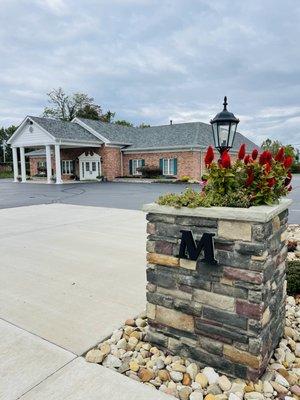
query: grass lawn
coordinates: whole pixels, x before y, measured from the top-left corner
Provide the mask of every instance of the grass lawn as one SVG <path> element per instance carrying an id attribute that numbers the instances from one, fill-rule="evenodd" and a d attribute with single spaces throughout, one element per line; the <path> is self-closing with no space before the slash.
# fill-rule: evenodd
<path id="1" fill-rule="evenodd" d="M 5 171 L 0 171 L 0 179 L 11 178 L 13 178 L 13 172 Z"/>

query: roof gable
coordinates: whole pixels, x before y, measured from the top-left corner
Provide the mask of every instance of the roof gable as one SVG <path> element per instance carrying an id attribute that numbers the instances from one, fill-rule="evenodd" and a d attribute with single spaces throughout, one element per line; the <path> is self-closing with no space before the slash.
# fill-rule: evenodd
<path id="1" fill-rule="evenodd" d="M 50 133 L 37 123 L 30 117 L 26 117 L 19 127 L 17 129 L 10 139 L 8 140 L 8 144 L 15 146 L 30 146 L 48 144 L 55 144 L 55 139 Z"/>

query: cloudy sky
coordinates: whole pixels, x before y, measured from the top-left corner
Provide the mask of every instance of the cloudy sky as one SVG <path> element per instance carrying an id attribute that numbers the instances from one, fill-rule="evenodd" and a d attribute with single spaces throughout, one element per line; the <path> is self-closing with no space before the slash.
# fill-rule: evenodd
<path id="1" fill-rule="evenodd" d="M 175 123 L 191 121 L 208 122 L 221 108 L 223 95 L 228 95 L 230 108 L 241 120 L 239 130 L 259 143 L 266 137 L 300 145 L 300 4 L 299 0 L 51 0 L 0 0 L 0 125 L 18 124 L 26 114 L 40 115 L 47 104 L 46 93 L 60 86 L 68 92 L 87 92 L 105 110 L 116 111 L 118 119 L 126 119 L 134 123 L 166 124 L 171 118 Z"/>

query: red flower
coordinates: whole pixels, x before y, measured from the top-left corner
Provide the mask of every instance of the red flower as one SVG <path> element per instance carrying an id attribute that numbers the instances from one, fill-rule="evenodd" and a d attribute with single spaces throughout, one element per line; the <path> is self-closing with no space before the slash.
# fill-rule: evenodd
<path id="1" fill-rule="evenodd" d="M 268 184 L 269 187 L 273 187 L 274 186 L 276 182 L 275 178 L 271 178 L 267 180 Z"/>
<path id="2" fill-rule="evenodd" d="M 255 160 L 257 159 L 258 154 L 258 150 L 256 149 L 255 148 L 252 152 L 252 159 Z"/>
<path id="3" fill-rule="evenodd" d="M 214 152 L 212 146 L 209 146 L 206 153 L 205 158 L 205 165 L 208 166 L 211 164 L 214 158 Z"/>
<path id="4" fill-rule="evenodd" d="M 259 163 L 262 165 L 266 164 L 268 162 L 270 163 L 272 159 L 272 154 L 268 151 L 267 150 L 265 151 L 260 155 L 259 159 Z"/>
<path id="5" fill-rule="evenodd" d="M 253 161 L 250 156 L 249 154 L 245 156 L 244 160 L 244 164 L 246 165 L 251 162 Z"/>
<path id="6" fill-rule="evenodd" d="M 292 179 L 292 175 L 290 171 L 289 171 L 285 180 L 284 185 L 287 186 L 289 185 Z"/>
<path id="7" fill-rule="evenodd" d="M 290 185 L 288 188 L 289 193 L 292 189 L 292 186 Z"/>
<path id="8" fill-rule="evenodd" d="M 225 152 L 222 152 L 220 161 L 220 165 L 225 168 L 230 168 L 231 166 L 231 160 L 227 150 L 223 151 Z"/>
<path id="9" fill-rule="evenodd" d="M 247 170 L 248 177 L 245 182 L 246 187 L 248 187 L 253 183 L 254 179 L 254 174 L 252 169 L 248 169 L 250 170 Z"/>
<path id="10" fill-rule="evenodd" d="M 285 158 L 283 162 L 284 167 L 287 169 L 289 169 L 291 166 L 293 162 L 293 158 L 292 156 L 289 156 L 285 157 Z"/>
<path id="11" fill-rule="evenodd" d="M 245 156 L 246 150 L 246 145 L 244 144 L 243 143 L 240 147 L 238 154 L 238 158 L 239 160 L 243 160 Z"/>
<path id="12" fill-rule="evenodd" d="M 283 147 L 281 147 L 278 151 L 275 157 L 275 160 L 281 162 L 284 160 L 285 151 Z"/>
<path id="13" fill-rule="evenodd" d="M 271 166 L 269 162 L 268 161 L 265 165 L 265 173 L 268 174 L 269 174 L 271 170 Z"/>

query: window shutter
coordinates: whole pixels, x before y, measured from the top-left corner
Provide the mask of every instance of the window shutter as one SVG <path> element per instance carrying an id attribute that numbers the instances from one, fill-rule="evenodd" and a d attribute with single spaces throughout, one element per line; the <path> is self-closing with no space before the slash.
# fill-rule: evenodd
<path id="1" fill-rule="evenodd" d="M 145 161 L 146 160 L 142 159 L 142 167 L 146 166 L 145 165 Z"/>
<path id="2" fill-rule="evenodd" d="M 75 167 L 76 169 L 76 162 L 74 159 L 72 162 L 72 174 L 76 175 L 74 174 L 76 174 Z"/>
<path id="3" fill-rule="evenodd" d="M 61 160 L 61 174 L 63 174 L 63 160 Z"/>
<path id="4" fill-rule="evenodd" d="M 132 175 L 133 174 L 132 163 L 133 160 L 129 160 L 129 174 Z"/>
<path id="5" fill-rule="evenodd" d="M 177 175 L 177 158 L 174 158 L 174 175 Z"/>
<path id="6" fill-rule="evenodd" d="M 160 159 L 159 162 L 159 167 L 161 171 L 162 176 L 163 174 L 163 159 Z"/>

